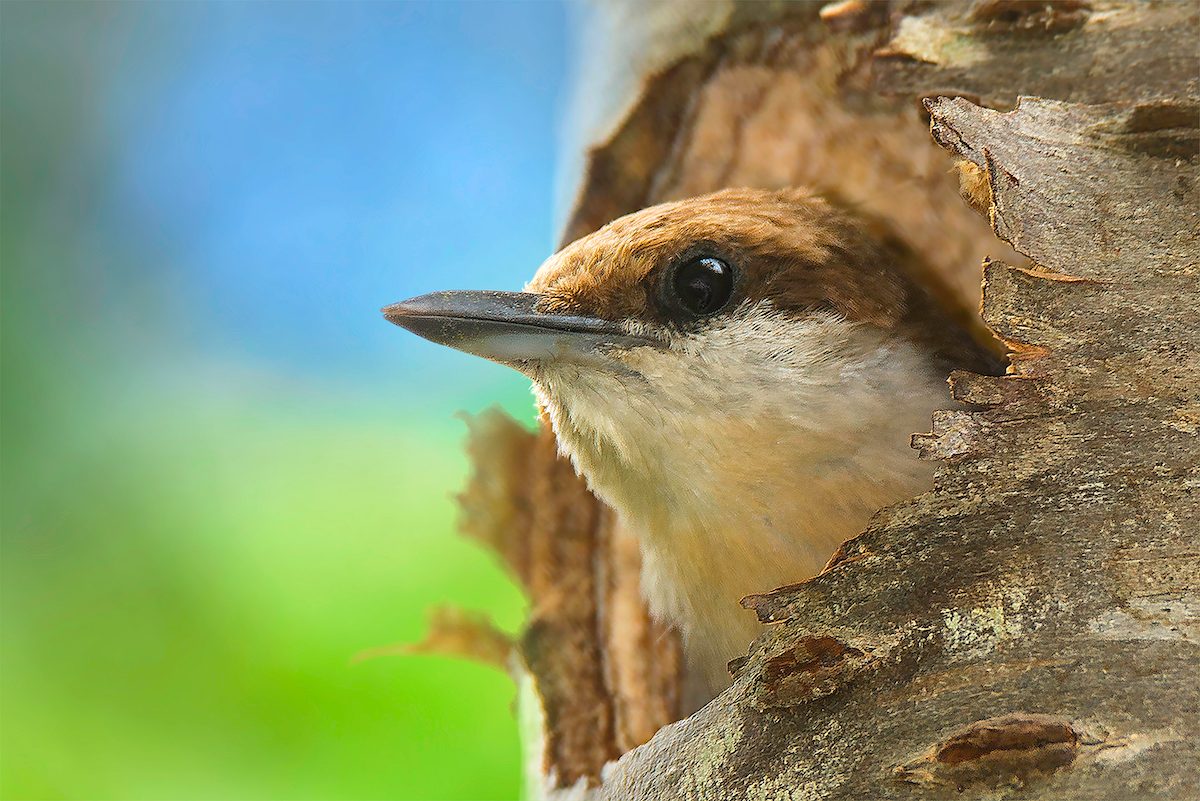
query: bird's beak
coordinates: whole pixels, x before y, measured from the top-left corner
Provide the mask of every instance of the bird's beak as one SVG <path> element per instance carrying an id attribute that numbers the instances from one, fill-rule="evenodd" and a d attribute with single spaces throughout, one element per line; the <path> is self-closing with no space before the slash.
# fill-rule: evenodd
<path id="1" fill-rule="evenodd" d="M 609 347 L 629 347 L 652 344 L 651 340 L 631 335 L 615 323 L 592 317 L 540 312 L 535 308 L 540 296 L 536 294 L 488 291 L 444 291 L 427 294 L 384 307 L 381 311 L 389 321 L 431 341 L 504 364 L 583 358 L 594 359 L 599 351 Z"/>

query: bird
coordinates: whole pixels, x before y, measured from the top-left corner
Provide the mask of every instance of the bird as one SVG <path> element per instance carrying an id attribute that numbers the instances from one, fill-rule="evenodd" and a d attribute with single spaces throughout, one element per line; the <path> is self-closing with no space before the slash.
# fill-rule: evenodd
<path id="1" fill-rule="evenodd" d="M 944 383 L 954 368 L 994 374 L 1002 363 L 939 294 L 914 253 L 880 223 L 827 196 L 800 187 L 776 190 L 732 189 L 652 206 L 614 220 L 549 256 L 521 292 L 439 291 L 383 307 L 385 319 L 429 340 L 512 367 L 526 375 L 559 446 L 594 491 L 638 537 L 642 555 L 641 589 L 651 613 L 682 633 L 688 673 L 710 698 L 731 682 L 728 661 L 743 655 L 762 628 L 739 600 L 817 576 L 839 545 L 861 532 L 878 510 L 931 489 L 934 464 L 918 459 L 910 444 L 911 433 L 928 430 L 934 410 L 956 408 Z"/>

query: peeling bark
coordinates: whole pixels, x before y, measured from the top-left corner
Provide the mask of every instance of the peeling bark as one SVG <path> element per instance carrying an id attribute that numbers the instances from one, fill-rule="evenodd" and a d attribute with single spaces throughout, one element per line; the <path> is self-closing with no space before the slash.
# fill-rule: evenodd
<path id="1" fill-rule="evenodd" d="M 632 542 L 555 453 L 552 439 L 495 419 L 476 442 L 477 475 L 467 497 L 469 529 L 501 552 L 533 597 L 532 620 L 519 648 L 545 714 L 546 787 L 610 799 L 921 798 L 1192 798 L 1200 781 L 1200 385 L 1200 311 L 1196 303 L 1200 262 L 1200 8 L 1194 2 L 872 3 L 707 5 L 695 28 L 658 24 L 678 40 L 660 45 L 638 96 L 592 148 L 566 240 L 641 206 L 733 185 L 807 184 L 833 191 L 879 217 L 931 263 L 931 275 L 968 314 L 978 299 L 979 264 L 984 255 L 982 320 L 1010 351 L 1010 376 L 952 375 L 950 390 L 967 410 L 941 412 L 913 443 L 923 458 L 943 460 L 935 491 L 879 513 L 866 532 L 842 546 L 819 577 L 744 601 L 766 628 L 748 655 L 734 662 L 735 684 L 705 708 L 632 749 L 679 712 L 679 642 L 649 621 L 636 593 L 637 557 Z"/>
<path id="2" fill-rule="evenodd" d="M 641 599 L 638 582 L 640 563 L 636 539 L 618 525 L 614 515 L 590 494 L 567 460 L 559 455 L 548 427 L 531 433 L 500 412 L 491 412 L 471 421 L 470 454 L 476 470 L 460 499 L 463 532 L 498 554 L 530 598 L 531 612 L 516 646 L 516 672 L 532 675 L 532 690 L 542 724 L 529 746 L 541 752 L 542 770 L 556 787 L 596 778 L 604 764 L 646 741 L 662 726 L 680 717 L 682 650 L 676 634 L 650 618 Z M 435 630 L 430 639 L 435 643 L 447 640 Z"/>

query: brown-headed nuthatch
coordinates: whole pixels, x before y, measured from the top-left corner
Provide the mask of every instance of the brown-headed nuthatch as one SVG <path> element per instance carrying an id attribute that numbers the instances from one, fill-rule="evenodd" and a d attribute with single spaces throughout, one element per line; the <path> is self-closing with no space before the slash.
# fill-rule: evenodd
<path id="1" fill-rule="evenodd" d="M 523 292 L 455 291 L 429 294 L 384 308 L 387 319 L 425 338 L 511 366 L 528 376 L 560 444 L 593 489 L 639 535 L 643 553 L 642 587 L 652 612 L 678 627 L 684 636 L 689 665 L 712 692 L 729 683 L 726 661 L 742 654 L 759 629 L 739 599 L 815 576 L 840 543 L 861 531 L 876 510 L 931 488 L 933 466 L 918 460 L 908 444 L 911 432 L 928 430 L 932 410 L 953 407 L 944 382 L 951 368 L 993 371 L 998 362 L 913 278 L 911 254 L 858 217 L 807 191 L 728 190 L 634 212 L 567 246 L 546 261 Z"/>

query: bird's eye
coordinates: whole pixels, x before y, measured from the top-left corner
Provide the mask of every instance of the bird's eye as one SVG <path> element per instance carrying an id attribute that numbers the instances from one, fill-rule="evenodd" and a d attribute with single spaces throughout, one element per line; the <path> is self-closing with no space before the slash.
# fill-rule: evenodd
<path id="1" fill-rule="evenodd" d="M 721 310 L 728 302 L 733 292 L 734 280 L 733 269 L 722 260 L 709 256 L 702 256 L 685 263 L 675 270 L 671 278 L 669 290 L 671 305 L 690 317 L 707 316 Z"/>

